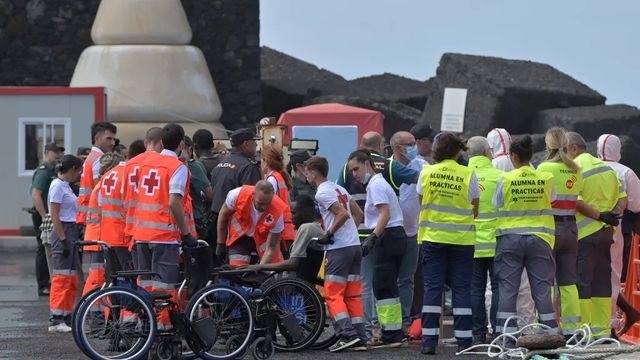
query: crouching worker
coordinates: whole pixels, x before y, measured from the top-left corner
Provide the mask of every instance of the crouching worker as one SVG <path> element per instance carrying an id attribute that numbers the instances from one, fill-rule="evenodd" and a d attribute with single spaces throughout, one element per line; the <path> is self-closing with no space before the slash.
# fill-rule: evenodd
<path id="1" fill-rule="evenodd" d="M 284 212 L 287 208 L 286 204 L 274 194 L 274 188 L 267 180 L 257 181 L 256 186 L 246 185 L 235 189 L 229 192 L 218 216 L 216 256 L 219 262 L 224 259 L 228 248 L 229 264 L 233 266 L 244 266 L 250 264 L 252 254 L 257 253 L 261 264 L 275 263 L 283 261 L 279 246 L 280 236 L 284 229 Z"/>
<path id="2" fill-rule="evenodd" d="M 295 272 L 297 278 L 302 279 L 312 284 L 316 282 L 318 273 L 320 269 L 324 255 L 323 245 L 317 242 L 323 237 L 324 232 L 320 223 L 321 219 L 316 207 L 314 199 L 307 195 L 300 195 L 297 199 L 294 206 L 292 220 L 297 230 L 294 242 L 290 251 L 290 258 L 282 262 L 273 264 L 261 264 L 251 265 L 246 268 L 256 271 L 290 271 Z"/>

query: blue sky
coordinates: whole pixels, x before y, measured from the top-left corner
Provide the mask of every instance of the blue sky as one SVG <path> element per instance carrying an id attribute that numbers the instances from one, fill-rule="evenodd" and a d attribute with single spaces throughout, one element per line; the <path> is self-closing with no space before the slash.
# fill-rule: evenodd
<path id="1" fill-rule="evenodd" d="M 348 79 L 386 72 L 394 73 L 417 79 L 424 80 L 434 75 L 440 56 L 445 52 L 455 52 L 529 60 L 547 63 L 565 72 L 605 95 L 609 104 L 622 103 L 640 106 L 640 1 L 626 0 L 617 1 L 591 0 L 511 0 L 387 0 L 261 0 L 261 43 L 337 73 Z"/>

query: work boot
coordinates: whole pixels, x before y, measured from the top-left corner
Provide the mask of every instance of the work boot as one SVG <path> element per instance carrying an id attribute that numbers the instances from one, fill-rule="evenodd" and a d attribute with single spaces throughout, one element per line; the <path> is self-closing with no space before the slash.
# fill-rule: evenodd
<path id="1" fill-rule="evenodd" d="M 421 354 L 426 355 L 435 355 L 436 353 L 436 347 L 434 346 L 426 346 L 421 348 Z"/>
<path id="2" fill-rule="evenodd" d="M 479 335 L 474 335 L 473 338 L 473 345 L 485 344 L 487 343 L 486 334 L 481 334 Z"/>

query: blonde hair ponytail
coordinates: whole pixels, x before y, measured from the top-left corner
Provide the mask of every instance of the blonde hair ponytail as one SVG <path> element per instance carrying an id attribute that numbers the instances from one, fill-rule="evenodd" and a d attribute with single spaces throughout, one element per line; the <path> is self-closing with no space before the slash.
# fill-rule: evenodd
<path id="1" fill-rule="evenodd" d="M 570 168 L 574 170 L 578 170 L 581 168 L 576 163 L 567 156 L 565 149 L 568 145 L 569 142 L 565 130 L 559 127 L 552 127 L 545 133 L 545 140 L 547 155 L 546 161 L 551 162 L 562 162 Z"/>

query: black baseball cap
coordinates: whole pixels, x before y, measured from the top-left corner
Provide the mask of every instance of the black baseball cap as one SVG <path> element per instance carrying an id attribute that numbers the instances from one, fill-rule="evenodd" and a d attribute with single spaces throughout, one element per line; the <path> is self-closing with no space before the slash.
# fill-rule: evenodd
<path id="1" fill-rule="evenodd" d="M 416 139 L 421 139 L 428 138 L 432 140 L 436 132 L 426 123 L 422 123 L 416 125 L 411 128 L 410 132 L 414 137 Z"/>
<path id="2" fill-rule="evenodd" d="M 231 145 L 235 147 L 240 145 L 244 142 L 250 140 L 259 140 L 261 137 L 257 137 L 254 131 L 248 128 L 242 128 L 234 131 L 230 135 L 230 139 Z"/>
<path id="3" fill-rule="evenodd" d="M 88 154 L 90 153 L 91 149 L 92 148 L 86 147 L 79 147 L 77 150 L 77 156 L 89 155 Z"/>
<path id="4" fill-rule="evenodd" d="M 49 143 L 45 145 L 45 151 L 55 151 L 64 152 L 65 150 L 65 148 L 61 146 L 59 146 L 55 143 Z"/>
<path id="5" fill-rule="evenodd" d="M 311 158 L 309 151 L 305 150 L 297 150 L 290 155 L 290 163 L 293 165 L 306 162 L 307 160 Z"/>

